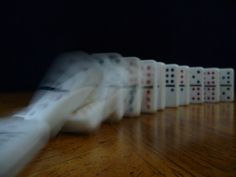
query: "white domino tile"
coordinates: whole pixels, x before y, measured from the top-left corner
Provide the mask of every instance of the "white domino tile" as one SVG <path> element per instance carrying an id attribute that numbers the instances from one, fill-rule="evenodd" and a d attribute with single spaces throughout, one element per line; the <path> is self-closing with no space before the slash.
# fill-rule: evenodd
<path id="1" fill-rule="evenodd" d="M 205 68 L 204 71 L 204 102 L 219 102 L 220 98 L 219 91 L 220 91 L 219 82 L 219 69 L 217 68 Z"/>
<path id="2" fill-rule="evenodd" d="M 136 57 L 124 57 L 124 60 L 128 63 L 129 79 L 129 87 L 128 85 L 129 92 L 126 101 L 126 111 L 125 116 L 136 116 L 140 115 L 141 111 L 142 94 L 141 79 L 141 70 L 140 59 Z"/>
<path id="3" fill-rule="evenodd" d="M 228 102 L 229 101 L 234 101 L 234 69 L 230 68 L 223 68 L 225 69 L 220 69 L 220 101 Z"/>
<path id="4" fill-rule="evenodd" d="M 157 99 L 158 97 L 157 104 L 157 110 L 161 110 L 165 109 L 165 107 L 166 103 L 165 105 L 166 99 L 165 101 L 166 97 L 165 99 L 166 92 L 165 87 L 165 79 L 166 73 L 165 75 L 166 71 L 165 68 L 166 68 L 165 64 L 161 62 L 158 62 L 156 63 L 157 67 Z"/>
<path id="5" fill-rule="evenodd" d="M 204 101 L 204 89 L 203 76 L 204 68 L 202 67 L 190 67 L 190 99 L 190 103 L 203 103 Z"/>
<path id="6" fill-rule="evenodd" d="M 179 66 L 180 73 L 179 86 L 180 87 L 179 92 L 179 104 L 182 105 L 188 105 L 190 102 L 190 87 L 189 83 L 190 85 L 189 72 L 189 66 Z"/>
<path id="7" fill-rule="evenodd" d="M 151 113 L 156 111 L 157 109 L 157 99 L 158 101 L 157 94 L 157 71 L 156 73 L 157 67 L 156 62 L 153 60 L 143 60 L 142 62 L 141 60 L 142 78 L 142 86 L 143 88 L 142 93 L 143 91 L 141 111 L 145 113 Z"/>
<path id="8" fill-rule="evenodd" d="M 179 106 L 179 66 L 176 64 L 166 64 L 166 79 L 165 77 L 166 83 L 166 107 L 175 107 Z"/>

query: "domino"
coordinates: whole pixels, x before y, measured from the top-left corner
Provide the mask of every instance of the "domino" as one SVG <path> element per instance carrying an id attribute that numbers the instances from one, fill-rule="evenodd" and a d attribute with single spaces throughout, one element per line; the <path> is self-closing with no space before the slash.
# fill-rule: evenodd
<path id="1" fill-rule="evenodd" d="M 39 120 L 25 120 L 21 118 L 12 117 L 8 118 L 1 118 L 0 121 L 0 177 L 9 177 L 16 176 L 18 172 L 22 170 L 27 163 L 45 146 L 49 139 L 50 129 L 47 123 Z"/>
<path id="2" fill-rule="evenodd" d="M 143 88 L 141 112 L 146 113 L 151 113 L 156 112 L 157 108 L 157 99 L 158 101 L 157 94 L 157 66 L 155 61 L 153 60 L 143 60 L 142 62 L 141 60 L 142 78 L 142 86 Z"/>
<path id="3" fill-rule="evenodd" d="M 199 103 L 203 103 L 204 101 L 204 92 L 203 73 L 204 69 L 201 67 L 190 67 L 190 103 L 194 103 L 192 104 Z"/>
<path id="4" fill-rule="evenodd" d="M 189 81 L 190 83 L 189 76 L 189 67 L 187 66 L 179 66 L 180 72 L 179 87 L 180 87 L 179 90 L 179 104 L 180 106 L 184 105 L 188 105 L 190 102 L 190 88 Z"/>
<path id="5" fill-rule="evenodd" d="M 166 107 L 175 107 L 179 106 L 179 66 L 175 64 L 166 64 L 166 81 L 165 79 L 166 85 Z"/>
<path id="6" fill-rule="evenodd" d="M 63 128 L 63 132 L 78 133 L 87 133 L 95 131 L 101 124 L 102 122 L 107 121 L 117 121 L 117 115 L 111 115 L 118 112 L 119 114 L 120 105 L 116 105 L 121 103 L 118 101 L 120 96 L 122 96 L 122 90 L 113 89 L 113 90 L 109 88 L 102 88 L 105 89 L 102 93 L 109 92 L 105 97 L 101 99 L 95 100 L 92 102 L 77 110 L 68 116 L 68 118 Z M 122 112 L 123 114 L 123 110 L 121 110 Z M 123 102 L 122 105 L 123 107 Z"/>
<path id="7" fill-rule="evenodd" d="M 219 102 L 220 98 L 219 93 L 220 90 L 219 85 L 219 69 L 217 68 L 205 68 L 204 71 L 204 102 Z"/>
<path id="8" fill-rule="evenodd" d="M 165 75 L 166 70 L 165 69 L 166 67 L 164 63 L 160 62 L 156 62 L 157 68 L 157 96 L 158 100 L 157 103 L 157 110 L 161 110 L 165 109 L 165 107 L 166 103 L 165 105 L 166 99 L 165 101 L 166 97 L 165 99 L 166 92 L 165 87 L 165 81 L 166 73 Z"/>
<path id="9" fill-rule="evenodd" d="M 142 93 L 141 84 L 141 70 L 140 59 L 136 57 L 126 57 L 122 58 L 128 63 L 128 69 L 129 73 L 128 78 L 129 78 L 128 85 L 129 93 L 125 101 L 126 107 L 127 108 L 126 111 L 125 116 L 133 117 L 134 116 L 139 116 L 141 112 Z"/>
<path id="10" fill-rule="evenodd" d="M 220 101 L 228 102 L 233 101 L 234 101 L 234 69 L 230 68 L 223 68 L 225 69 L 220 69 Z"/>
<path id="11" fill-rule="evenodd" d="M 56 73 L 52 76 L 55 77 L 55 82 L 44 82 L 45 85 L 41 85 L 40 90 L 36 94 L 32 100 L 29 106 L 21 112 L 15 114 L 15 116 L 24 118 L 26 120 L 41 120 L 46 122 L 49 124 L 51 132 L 50 135 L 55 136 L 60 130 L 63 126 L 65 122 L 68 115 L 80 107 L 86 104 L 88 99 L 96 89 L 103 79 L 103 73 L 101 69 L 92 66 L 85 62 L 85 63 L 78 59 L 84 58 L 84 54 L 82 55 L 78 54 L 78 56 L 71 55 L 67 56 L 66 54 L 62 60 L 66 63 L 68 67 L 64 68 L 64 72 L 58 72 L 58 66 L 51 73 Z M 68 63 L 69 59 L 73 58 L 78 58 L 73 61 Z M 60 61 L 57 65 L 63 68 Z M 76 65 L 79 70 L 75 71 Z M 74 70 L 73 73 L 70 69 Z"/>
<path id="12" fill-rule="evenodd" d="M 104 87 L 109 87 L 110 89 L 114 89 L 115 87 L 116 91 L 114 92 L 119 92 L 119 97 L 117 97 L 116 109 L 115 111 L 109 119 L 110 120 L 115 121 L 119 120 L 124 116 L 126 107 L 124 103 L 128 95 L 128 87 L 127 89 L 128 81 L 128 72 L 127 67 L 128 69 L 128 64 L 123 58 L 120 54 L 114 53 L 101 53 L 97 54 L 93 54 L 92 56 L 96 58 L 101 66 L 106 70 L 105 78 L 103 83 Z"/>

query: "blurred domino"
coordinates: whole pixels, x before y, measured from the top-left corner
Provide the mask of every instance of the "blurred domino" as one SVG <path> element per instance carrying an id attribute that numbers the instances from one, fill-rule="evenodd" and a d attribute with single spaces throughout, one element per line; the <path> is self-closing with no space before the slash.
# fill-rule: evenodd
<path id="1" fill-rule="evenodd" d="M 28 107 L 19 113 L 15 114 L 15 116 L 23 118 L 27 120 L 41 120 L 46 122 L 49 124 L 51 131 L 51 136 L 55 136 L 63 126 L 65 122 L 68 115 L 80 107 L 86 104 L 87 99 L 89 98 L 96 89 L 98 85 L 103 80 L 103 74 L 101 69 L 96 67 L 96 63 L 94 63 L 94 67 L 92 67 L 92 61 L 90 57 L 86 54 L 82 53 L 71 54 L 65 55 L 56 62 L 55 66 L 50 71 L 48 76 L 44 82 L 41 85 L 40 90 L 36 94 Z M 88 60 L 84 61 L 82 60 L 87 58 Z M 66 65 L 66 68 L 62 67 Z"/>
<path id="2" fill-rule="evenodd" d="M 223 68 L 225 69 L 220 69 L 220 101 L 234 101 L 234 69 L 230 68 Z"/>
<path id="3" fill-rule="evenodd" d="M 106 70 L 105 79 L 105 83 L 103 83 L 104 87 L 108 87 L 109 89 L 113 90 L 118 93 L 119 93 L 119 95 L 116 100 L 116 109 L 115 111 L 109 119 L 109 120 L 116 121 L 122 119 L 125 113 L 126 108 L 125 101 L 129 93 L 128 94 L 129 89 L 127 88 L 128 82 L 128 72 L 127 67 L 128 69 L 128 64 L 123 58 L 120 54 L 116 53 L 97 53 L 91 55 L 96 58 L 101 66 Z"/>
<path id="4" fill-rule="evenodd" d="M 9 118 L 0 118 L 0 177 L 9 177 L 16 176 L 19 171 L 23 168 L 48 141 L 50 132 L 50 130 L 47 123 L 42 121 L 34 120 L 25 120 L 21 118 L 16 118 L 13 117 Z"/>
<path id="5" fill-rule="evenodd" d="M 157 100 L 158 102 L 157 93 L 157 66 L 155 61 L 153 60 L 143 60 L 141 61 L 142 75 L 142 88 L 143 86 L 142 106 L 141 111 L 145 113 L 151 113 L 156 112 L 157 108 Z"/>
<path id="6" fill-rule="evenodd" d="M 179 66 L 176 64 L 166 64 L 166 107 L 175 107 L 179 106 Z"/>
<path id="7" fill-rule="evenodd" d="M 189 78 L 189 67 L 187 66 L 179 66 L 180 72 L 179 87 L 180 87 L 179 92 L 179 104 L 182 105 L 188 105 L 190 101 L 189 88 L 190 90 L 189 81 L 190 83 Z"/>
<path id="8" fill-rule="evenodd" d="M 203 103 L 204 101 L 204 95 L 203 74 L 204 69 L 201 67 L 190 67 L 190 103 Z"/>
<path id="9" fill-rule="evenodd" d="M 101 124 L 104 121 L 113 116 L 112 114 L 116 113 L 120 106 L 116 104 L 120 104 L 117 101 L 122 94 L 122 90 L 113 89 L 115 90 L 113 90 L 109 88 L 101 88 L 106 90 L 103 91 L 106 92 L 111 92 L 107 94 L 105 98 L 101 99 L 95 100 L 92 102 L 77 110 L 68 116 L 67 122 L 65 124 L 62 131 L 66 132 L 81 133 L 79 132 L 86 133 L 91 132 L 96 130 Z M 118 119 L 114 119 L 112 120 L 116 120 Z"/>
<path id="10" fill-rule="evenodd" d="M 128 85 L 129 91 L 128 95 L 126 99 L 126 103 L 127 107 L 126 111 L 125 116 L 136 116 L 140 115 L 141 111 L 142 94 L 141 83 L 141 72 L 140 59 L 136 57 L 124 57 L 124 59 L 128 64 L 128 68 L 129 74 L 128 79 L 129 77 Z"/>
<path id="11" fill-rule="evenodd" d="M 162 110 L 164 109 L 166 104 L 165 105 L 166 100 L 165 100 L 166 98 L 165 97 L 166 93 L 164 92 L 166 92 L 165 87 L 165 78 L 166 76 L 165 71 L 166 73 L 165 67 L 166 67 L 164 63 L 160 62 L 156 62 L 157 68 L 157 97 L 158 101 L 157 102 L 157 110 Z"/>
<path id="12" fill-rule="evenodd" d="M 204 71 L 204 102 L 219 102 L 220 98 L 219 92 L 220 94 L 219 79 L 219 69 L 217 68 L 205 68 Z"/>

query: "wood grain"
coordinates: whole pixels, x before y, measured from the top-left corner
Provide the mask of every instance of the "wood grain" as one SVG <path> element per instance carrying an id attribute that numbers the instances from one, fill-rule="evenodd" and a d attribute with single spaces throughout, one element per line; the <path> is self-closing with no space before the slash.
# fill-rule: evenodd
<path id="1" fill-rule="evenodd" d="M 125 176 L 149 176 L 192 177 L 196 176 L 203 177 L 236 177 L 236 132 L 235 103 L 219 103 L 217 104 L 207 104 L 193 105 L 165 110 L 154 114 L 145 115 L 135 118 L 125 118 L 120 122 L 115 124 L 105 123 L 95 132 L 89 135 L 77 134 L 64 134 L 60 133 L 57 137 L 51 140 L 48 144 L 19 175 L 19 177 L 43 177 L 50 176 L 54 177 L 82 176 L 86 177 L 97 176 L 112 176 L 116 177 Z M 0 94 L 0 116 L 5 115 L 26 105 L 31 96 L 31 93 L 23 93 L 7 94 Z"/>

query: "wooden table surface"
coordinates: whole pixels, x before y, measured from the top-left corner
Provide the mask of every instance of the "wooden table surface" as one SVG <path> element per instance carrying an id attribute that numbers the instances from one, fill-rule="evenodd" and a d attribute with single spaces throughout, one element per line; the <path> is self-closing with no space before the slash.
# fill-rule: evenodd
<path id="1" fill-rule="evenodd" d="M 236 177 L 236 120 L 234 111 L 235 103 L 219 103 L 217 104 L 212 104 L 192 105 L 184 107 L 166 109 L 155 114 L 145 115 L 134 118 L 125 118 L 118 123 L 114 124 L 104 123 L 96 133 L 88 135 L 74 134 L 65 134 L 61 133 L 55 138 L 51 140 L 48 144 L 19 175 L 19 177 L 25 177 L 29 176 L 45 177 L 49 176 L 56 177 L 81 176 L 85 177 L 102 176 L 100 177 L 113 176 L 121 177 L 130 176 L 135 176 L 139 177 L 143 176 L 180 177 L 186 176 L 215 177 Z M 6 115 L 26 105 L 32 95 L 29 93 L 2 93 L 0 96 L 0 116 Z"/>

